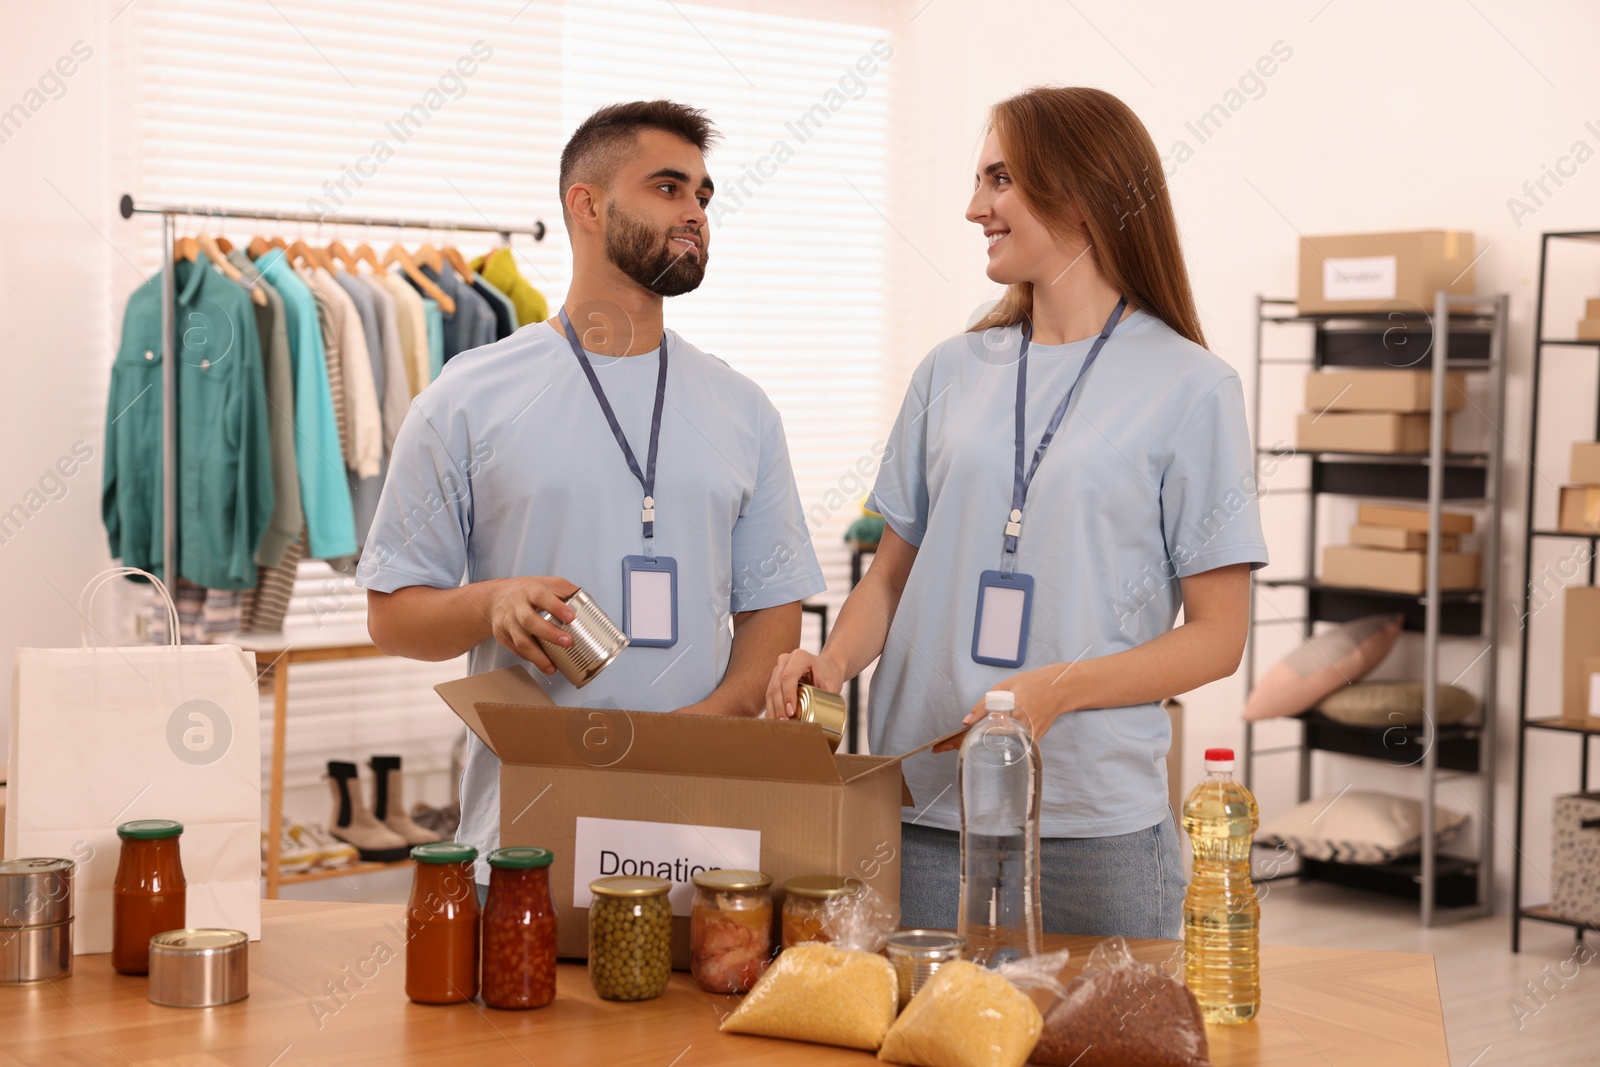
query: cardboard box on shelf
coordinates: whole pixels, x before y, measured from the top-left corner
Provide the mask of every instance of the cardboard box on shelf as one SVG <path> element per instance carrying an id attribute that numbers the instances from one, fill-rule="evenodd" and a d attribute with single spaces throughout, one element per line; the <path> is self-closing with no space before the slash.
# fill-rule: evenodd
<path id="1" fill-rule="evenodd" d="M 1600 320 L 1600 297 L 1587 298 L 1586 304 L 1585 319 Z"/>
<path id="2" fill-rule="evenodd" d="M 1578 322 L 1576 329 L 1576 339 L 1583 341 L 1600 340 L 1600 317 L 1588 317 Z"/>
<path id="3" fill-rule="evenodd" d="M 1600 485 L 1600 443 L 1579 441 L 1572 444 L 1569 474 L 1569 482 L 1579 485 Z"/>
<path id="4" fill-rule="evenodd" d="M 1570 720 L 1586 720 L 1588 712 L 1588 697 L 1589 691 L 1586 662 L 1591 657 L 1600 656 L 1600 587 L 1584 585 L 1567 586 L 1564 601 L 1563 638 L 1563 680 L 1561 717 Z"/>
<path id="5" fill-rule="evenodd" d="M 1474 237 L 1466 231 L 1423 230 L 1417 231 L 1301 237 L 1299 252 L 1298 310 L 1300 314 L 1349 313 L 1396 310 L 1432 313 L 1437 290 L 1446 289 L 1453 295 L 1472 295 L 1475 290 L 1473 273 Z"/>
<path id="6" fill-rule="evenodd" d="M 1426 453 L 1430 447 L 1430 416 L 1417 414 L 1375 413 L 1303 412 L 1298 416 L 1296 447 L 1301 451 L 1315 452 L 1384 453 Z M 1446 416 L 1445 449 L 1450 447 L 1450 427 Z"/>
<path id="7" fill-rule="evenodd" d="M 1368 547 L 1402 550 L 1426 550 L 1428 537 L 1426 532 L 1390 526 L 1366 525 L 1358 523 L 1350 527 L 1350 537 L 1352 544 Z M 1441 533 L 1440 546 L 1443 552 L 1459 552 L 1459 535 L 1451 533 Z"/>
<path id="8" fill-rule="evenodd" d="M 1588 690 L 1587 713 L 1590 719 L 1600 721 L 1600 655 L 1584 656 L 1584 675 L 1588 683 Z"/>
<path id="9" fill-rule="evenodd" d="M 1600 486 L 1562 486 L 1560 492 L 1557 528 L 1560 532 L 1582 534 L 1600 533 Z"/>
<path id="10" fill-rule="evenodd" d="M 1378 369 L 1374 370 L 1345 370 L 1310 372 L 1305 377 L 1305 407 L 1315 412 L 1334 411 L 1390 412 L 1399 413 L 1430 412 L 1432 404 L 1432 375 L 1430 371 Z M 1446 411 L 1458 411 L 1466 407 L 1466 374 L 1452 371 L 1446 375 Z"/>
<path id="11" fill-rule="evenodd" d="M 883 893 L 892 906 L 899 900 L 901 807 L 913 804 L 899 769 L 902 758 L 831 753 L 821 727 L 808 723 L 556 707 L 524 668 L 513 666 L 435 686 L 450 707 L 500 759 L 500 829 L 502 846 L 533 845 L 555 850 L 550 883 L 558 920 L 558 956 L 587 959 L 588 886 L 595 878 L 613 874 L 648 874 L 672 880 L 674 968 L 688 968 L 688 920 L 694 872 L 717 867 L 754 867 L 772 876 L 775 888 L 791 877 L 816 873 L 854 876 Z"/>
<path id="12" fill-rule="evenodd" d="M 1324 548 L 1322 582 L 1332 585 L 1410 593 L 1423 593 L 1426 588 L 1427 554 L 1423 551 L 1406 551 L 1356 546 L 1328 546 Z M 1445 590 L 1476 589 L 1480 580 L 1480 557 L 1476 554 L 1440 552 L 1440 589 Z"/>
<path id="13" fill-rule="evenodd" d="M 1426 533 L 1430 527 L 1427 507 L 1408 505 L 1361 503 L 1358 510 L 1358 521 L 1361 525 L 1394 527 Z M 1469 534 L 1473 532 L 1475 525 L 1474 517 L 1467 513 L 1440 511 L 1440 533 Z"/>

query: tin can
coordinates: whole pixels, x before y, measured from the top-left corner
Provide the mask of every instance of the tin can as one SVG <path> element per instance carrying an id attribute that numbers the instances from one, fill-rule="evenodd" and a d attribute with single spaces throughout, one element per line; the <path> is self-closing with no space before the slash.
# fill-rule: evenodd
<path id="1" fill-rule="evenodd" d="M 575 614 L 573 621 L 564 625 L 547 612 L 541 611 L 539 615 L 573 638 L 571 646 L 556 645 L 539 638 L 539 643 L 554 665 L 576 688 L 582 688 L 608 666 L 629 644 L 627 636 L 617 627 L 584 590 L 580 589 L 565 601 Z"/>
<path id="2" fill-rule="evenodd" d="M 248 994 L 248 936 L 240 931 L 221 929 L 184 929 L 163 932 L 150 938 L 148 1000 L 153 1004 L 176 1007 L 207 1007 L 225 1005 L 245 998 Z"/>
<path id="3" fill-rule="evenodd" d="M 797 719 L 820 726 L 827 738 L 831 750 L 837 750 L 842 739 L 848 717 L 847 704 L 840 695 L 823 690 L 812 685 L 802 683 L 798 688 Z"/>
<path id="4" fill-rule="evenodd" d="M 920 929 L 899 931 L 889 936 L 887 945 L 888 957 L 895 970 L 898 982 L 899 1001 L 901 1010 L 943 964 L 960 959 L 966 940 L 958 935 L 943 931 Z"/>
<path id="5" fill-rule="evenodd" d="M 57 923 L 20 927 L 0 928 L 0 985 L 17 985 L 47 981 L 70 976 L 72 972 L 72 919 Z"/>
<path id="6" fill-rule="evenodd" d="M 0 928 L 40 926 L 64 922 L 73 918 L 73 885 L 75 862 L 68 859 L 45 857 L 34 857 L 0 861 Z"/>

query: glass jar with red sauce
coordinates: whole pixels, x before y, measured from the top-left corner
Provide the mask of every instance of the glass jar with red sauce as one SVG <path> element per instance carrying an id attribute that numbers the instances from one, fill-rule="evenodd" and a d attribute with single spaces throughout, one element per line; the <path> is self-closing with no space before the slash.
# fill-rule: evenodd
<path id="1" fill-rule="evenodd" d="M 186 927 L 186 885 L 178 844 L 184 827 L 176 821 L 149 819 L 126 822 L 117 828 L 121 849 L 114 883 L 112 967 L 120 973 L 145 976 L 149 969 L 149 942 L 154 935 Z"/>
<path id="2" fill-rule="evenodd" d="M 437 842 L 414 846 L 410 855 L 415 862 L 414 879 L 407 909 L 406 993 L 413 1002 L 428 1004 L 449 1004 L 470 1001 L 479 990 L 479 940 L 480 912 L 474 875 L 475 847 L 455 842 Z"/>
<path id="3" fill-rule="evenodd" d="M 549 869 L 554 855 L 547 849 L 531 847 L 506 847 L 491 852 L 487 858 L 491 871 L 487 900 L 483 915 L 482 961 L 482 997 L 488 1007 L 506 1010 L 540 1008 L 554 999 L 556 979 L 556 917 L 549 887 Z"/>

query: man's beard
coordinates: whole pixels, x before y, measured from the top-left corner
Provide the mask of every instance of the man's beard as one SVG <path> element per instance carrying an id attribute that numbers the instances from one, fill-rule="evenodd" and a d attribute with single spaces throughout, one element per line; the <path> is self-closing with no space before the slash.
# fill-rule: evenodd
<path id="1" fill-rule="evenodd" d="M 629 277 L 647 290 L 664 297 L 671 297 L 694 291 L 703 280 L 708 256 L 703 244 L 694 250 L 672 243 L 669 235 L 664 235 L 620 210 L 614 203 L 607 207 L 606 251 L 610 260 Z M 685 227 L 680 232 L 695 232 Z"/>

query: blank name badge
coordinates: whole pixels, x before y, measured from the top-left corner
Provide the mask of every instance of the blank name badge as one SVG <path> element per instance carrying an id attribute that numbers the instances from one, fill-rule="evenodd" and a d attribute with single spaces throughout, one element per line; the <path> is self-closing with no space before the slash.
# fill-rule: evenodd
<path id="1" fill-rule="evenodd" d="M 623 560 L 623 628 L 632 646 L 667 648 L 675 645 L 678 638 L 678 574 L 676 560 L 671 557 L 626 556 Z"/>
<path id="2" fill-rule="evenodd" d="M 1020 667 L 1025 659 L 1029 635 L 1034 582 L 1030 575 L 1015 573 L 1008 577 L 996 570 L 982 572 L 979 584 L 972 651 L 973 660 L 982 664 L 1011 668 Z"/>

